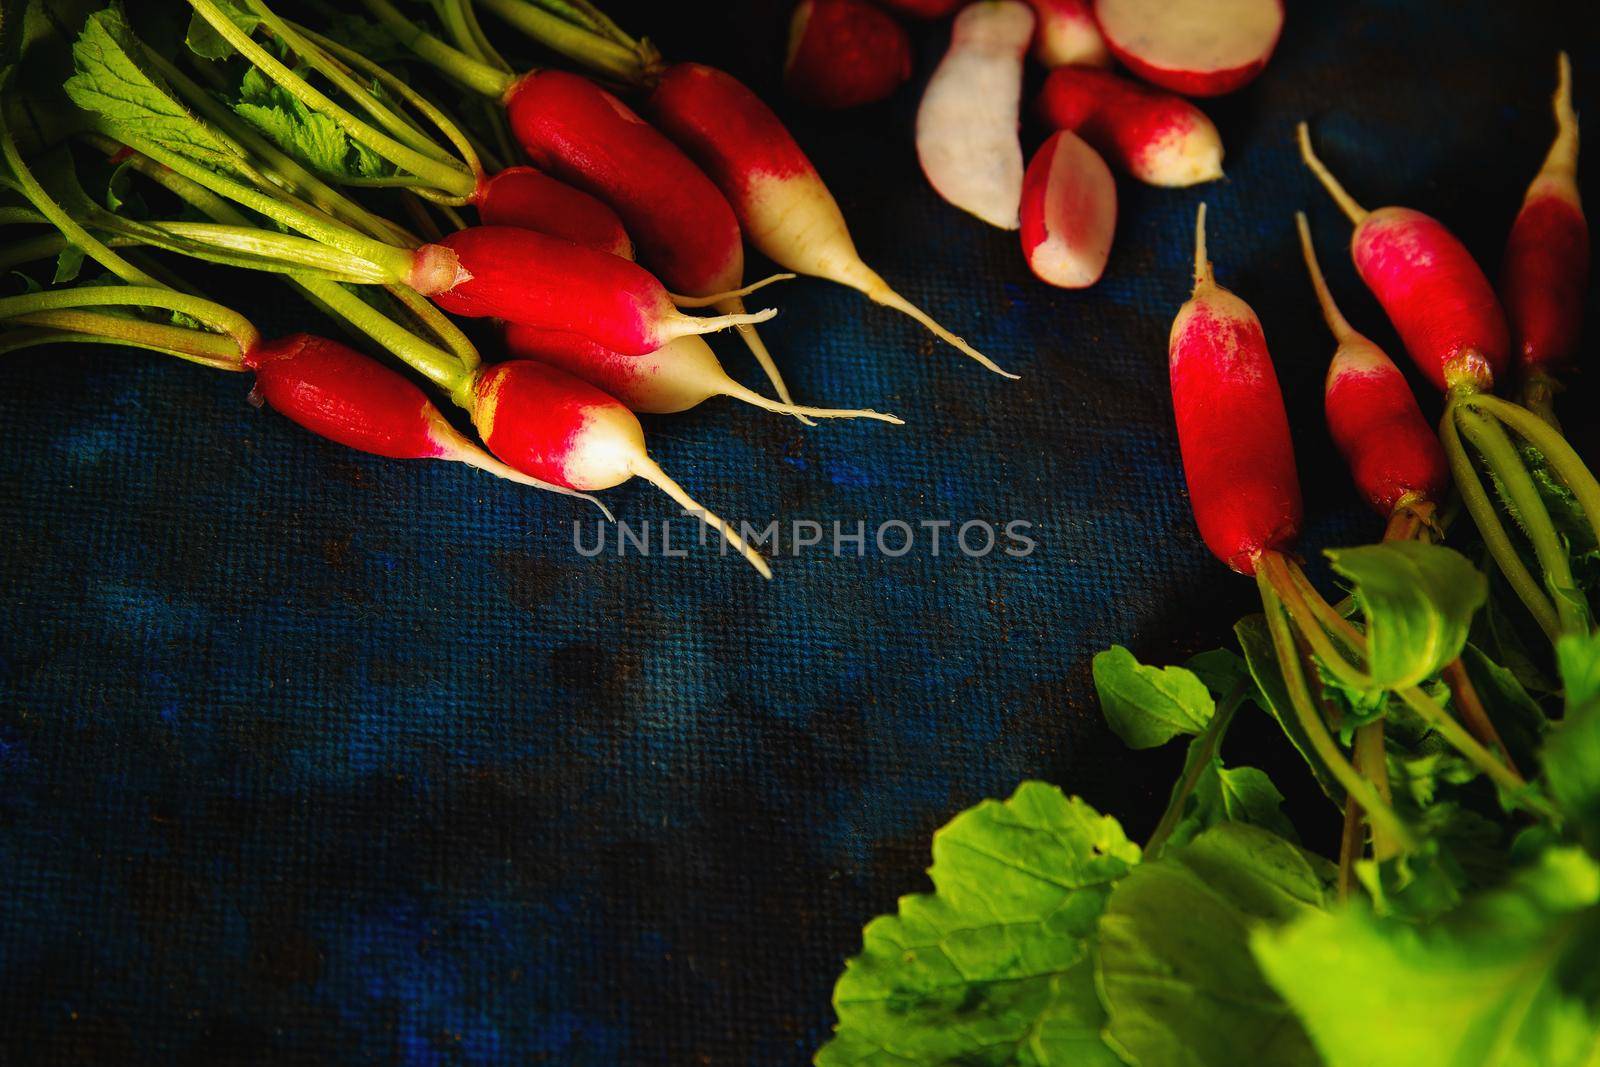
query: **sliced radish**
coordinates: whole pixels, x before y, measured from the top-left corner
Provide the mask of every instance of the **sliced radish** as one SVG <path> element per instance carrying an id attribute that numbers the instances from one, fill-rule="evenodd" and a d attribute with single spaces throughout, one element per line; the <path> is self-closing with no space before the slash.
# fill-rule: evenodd
<path id="1" fill-rule="evenodd" d="M 1100 279 L 1110 254 L 1117 213 L 1116 184 L 1106 163 L 1093 148 L 1072 132 L 1063 130 L 1048 138 L 1035 155 L 1026 172 L 1021 205 L 1021 238 L 1024 255 L 1034 273 L 1043 281 L 1062 288 L 1084 288 L 1092 285 Z"/>
<path id="2" fill-rule="evenodd" d="M 1284 19 L 1283 0 L 1095 0 L 1095 15 L 1112 53 L 1136 75 L 1175 92 L 1196 96 L 1213 96 L 1231 92 L 1250 82 L 1261 72 L 1278 42 Z"/>
<path id="3" fill-rule="evenodd" d="M 1017 229 L 1024 165 L 1018 130 L 1024 56 L 1032 35 L 1035 19 L 1031 7 L 1019 0 L 980 0 L 964 8 L 954 21 L 950 48 L 932 76 L 924 92 L 916 122 L 916 146 L 922 169 L 937 193 L 948 202 L 1002 229 Z"/>

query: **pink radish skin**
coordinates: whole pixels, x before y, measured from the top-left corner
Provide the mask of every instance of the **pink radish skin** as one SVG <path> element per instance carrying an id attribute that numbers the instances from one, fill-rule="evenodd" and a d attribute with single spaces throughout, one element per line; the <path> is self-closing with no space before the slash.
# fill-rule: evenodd
<path id="1" fill-rule="evenodd" d="M 1032 53 L 1038 62 L 1048 69 L 1069 66 L 1109 67 L 1112 62 L 1111 54 L 1094 18 L 1091 0 L 1031 0 L 1037 19 Z"/>
<path id="2" fill-rule="evenodd" d="M 1559 131 L 1540 171 L 1527 190 L 1523 205 L 1512 227 L 1502 268 L 1500 289 L 1510 321 L 1518 367 L 1526 378 L 1548 377 L 1570 368 L 1577 353 L 1589 273 L 1589 233 L 1576 180 L 1580 134 L 1571 98 L 1571 73 L 1569 56 L 1561 52 L 1558 64 L 1558 87 L 1552 100 Z"/>
<path id="3" fill-rule="evenodd" d="M 1323 316 L 1338 345 L 1325 380 L 1325 415 L 1330 434 L 1345 458 L 1360 494 L 1377 513 L 1388 518 L 1404 502 L 1440 502 L 1451 484 L 1448 462 L 1436 432 L 1424 416 L 1411 389 L 1400 370 L 1378 345 L 1353 329 L 1337 307 L 1317 261 L 1305 214 L 1295 216 L 1306 265 Z"/>
<path id="4" fill-rule="evenodd" d="M 1083 288 L 1093 285 L 1103 274 L 1111 249 L 1117 214 L 1116 184 L 1109 169 L 1095 150 L 1073 133 L 1062 130 L 1051 136 L 1038 150 L 1025 175 L 1021 211 L 1021 241 L 1024 255 L 1036 277 L 1061 288 Z"/>
<path id="5" fill-rule="evenodd" d="M 1359 275 L 1386 311 L 1417 367 L 1441 390 L 1490 391 L 1506 371 L 1510 344 L 1507 320 L 1492 287 L 1471 254 L 1440 221 L 1408 208 L 1388 207 L 1369 212 L 1354 201 L 1312 150 L 1307 125 L 1302 122 L 1297 130 L 1303 159 L 1355 225 L 1351 243 L 1352 257 Z"/>
<path id="6" fill-rule="evenodd" d="M 1001 229 L 1018 229 L 1024 162 L 1018 131 L 1023 59 L 1036 22 L 1031 8 L 1020 0 L 979 0 L 963 9 L 954 21 L 950 46 L 925 88 L 916 119 L 916 148 L 922 170 L 935 191 L 949 203 Z"/>
<path id="7" fill-rule="evenodd" d="M 771 578 L 770 566 L 724 520 L 700 506 L 654 462 L 647 452 L 642 428 L 634 414 L 616 399 L 561 370 L 529 360 L 514 360 L 483 369 L 476 382 L 473 421 L 490 450 L 508 465 L 532 477 L 580 491 L 597 491 L 621 484 L 638 475 L 662 489 L 686 511 L 720 532 L 764 577 Z"/>
<path id="8" fill-rule="evenodd" d="M 593 497 L 514 470 L 482 450 L 456 431 L 421 389 L 399 373 L 337 341 L 301 333 L 262 343 L 244 355 L 243 363 L 257 374 L 253 397 L 314 434 L 350 448 L 391 459 L 440 459 L 459 462 L 511 481 L 589 500 L 604 509 Z"/>
<path id="9" fill-rule="evenodd" d="M 1255 79 L 1264 68 L 1278 42 L 1284 19 L 1283 0 L 1095 0 L 1094 10 L 1098 25 L 1113 55 L 1135 75 L 1158 86 L 1189 96 L 1215 96 L 1235 91 Z"/>
<path id="10" fill-rule="evenodd" d="M 627 260 L 554 237 L 514 227 L 478 226 L 451 233 L 441 242 L 455 253 L 470 279 L 432 297 L 443 310 L 459 316 L 499 318 L 540 328 L 574 332 L 627 355 L 645 355 L 679 337 L 712 332 L 740 322 L 762 322 L 776 313 L 770 309 L 757 315 L 697 317 L 679 312 L 666 288 L 644 269 Z"/>
<path id="11" fill-rule="evenodd" d="M 538 70 L 521 77 L 508 92 L 505 101 L 512 130 L 533 163 L 542 170 L 606 202 L 618 214 L 636 244 L 639 260 L 674 292 L 701 297 L 736 289 L 743 283 L 744 255 L 738 220 L 724 195 L 684 152 L 615 97 L 581 76 L 560 71 Z M 748 321 L 738 327 L 743 339 L 782 399 L 792 399 L 774 360 Z M 744 315 L 743 303 L 730 297 L 716 306 L 725 315 Z"/>
<path id="12" fill-rule="evenodd" d="M 696 159 L 732 202 L 746 234 L 756 248 L 787 271 L 825 278 L 854 288 L 876 302 L 903 312 L 993 372 L 1008 374 L 900 295 L 861 260 L 838 205 L 808 158 L 772 110 L 737 79 L 715 68 L 681 62 L 664 71 L 648 103 L 653 120 Z"/>
<path id="13" fill-rule="evenodd" d="M 1109 160 L 1139 180 L 1155 186 L 1183 187 L 1222 178 L 1223 143 L 1215 126 L 1203 112 L 1182 97 L 1151 88 L 1109 72 L 1065 66 L 1052 72 L 1046 79 L 1036 106 L 1041 117 L 1054 128 L 1074 131 Z"/>
<path id="14" fill-rule="evenodd" d="M 1169 344 L 1170 384 L 1180 446 L 1192 509 L 1204 542 L 1216 557 L 1237 572 L 1252 576 L 1262 552 L 1287 548 L 1298 536 L 1302 515 L 1301 493 L 1283 399 L 1258 317 L 1242 299 L 1217 285 L 1205 249 L 1204 204 L 1197 215 L 1194 292 L 1173 323 Z"/>
<path id="15" fill-rule="evenodd" d="M 505 333 L 508 354 L 516 358 L 531 359 L 564 370 L 613 396 L 633 411 L 644 414 L 671 414 L 682 412 L 716 396 L 729 396 L 772 412 L 826 418 L 867 418 L 903 425 L 903 420 L 873 411 L 798 407 L 767 399 L 730 378 L 705 340 L 697 336 L 682 337 L 645 356 L 626 356 L 575 334 L 542 330 L 508 322 Z"/>
<path id="16" fill-rule="evenodd" d="M 518 166 L 505 169 L 481 182 L 476 201 L 480 222 L 486 225 L 519 227 L 558 237 L 630 260 L 634 258 L 633 244 L 620 218 L 603 201 L 546 175 L 531 167 Z"/>
<path id="17" fill-rule="evenodd" d="M 815 107 L 840 110 L 883 101 L 909 79 L 912 71 L 911 41 L 903 25 L 865 0 L 801 0 L 791 19 L 784 83 L 787 93 L 795 99 Z"/>

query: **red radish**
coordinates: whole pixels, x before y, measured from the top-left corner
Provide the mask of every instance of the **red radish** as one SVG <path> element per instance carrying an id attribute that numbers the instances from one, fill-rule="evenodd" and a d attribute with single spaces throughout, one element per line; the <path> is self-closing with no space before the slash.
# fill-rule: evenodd
<path id="1" fill-rule="evenodd" d="M 1035 25 L 1032 10 L 1020 0 L 979 0 L 963 9 L 954 21 L 950 46 L 925 88 L 916 121 L 916 148 L 923 172 L 935 190 L 944 200 L 999 228 L 1017 229 L 1024 165 L 1018 133 L 1023 57 Z"/>
<path id="2" fill-rule="evenodd" d="M 615 397 L 636 413 L 669 414 L 685 411 L 715 396 L 729 396 L 777 413 L 818 417 L 867 418 L 903 425 L 899 418 L 871 411 L 800 407 L 771 400 L 730 379 L 711 349 L 700 336 L 680 337 L 655 352 L 640 356 L 629 356 L 609 349 L 579 335 L 508 323 L 505 332 L 508 353 L 517 358 L 531 359 L 564 370 Z"/>
<path id="3" fill-rule="evenodd" d="M 1054 128 L 1074 131 L 1111 161 L 1141 181 L 1157 186 L 1182 187 L 1222 178 L 1223 147 L 1218 131 L 1209 118 L 1189 101 L 1109 72 L 1065 66 L 1052 72 L 1046 79 L 1036 105 L 1042 118 Z"/>
<path id="4" fill-rule="evenodd" d="M 1094 18 L 1091 0 L 1031 0 L 1038 21 L 1034 36 L 1033 53 L 1038 62 L 1050 69 L 1072 65 L 1107 67 L 1113 62 L 1109 50 Z"/>
<path id="5" fill-rule="evenodd" d="M 1094 14 L 1111 52 L 1136 75 L 1152 83 L 1185 95 L 1213 96 L 1235 91 L 1253 80 L 1262 72 L 1278 41 L 1284 20 L 1283 0 L 1094 0 Z"/>
<path id="6" fill-rule="evenodd" d="M 876 302 L 901 311 L 989 369 L 1005 374 L 998 366 L 907 301 L 861 260 L 838 205 L 808 158 L 779 119 L 763 101 L 731 75 L 701 64 L 677 63 L 665 69 L 649 101 L 651 116 L 704 167 L 735 207 L 748 238 L 757 249 L 786 270 L 824 278 L 853 287 Z"/>
<path id="7" fill-rule="evenodd" d="M 765 577 L 771 578 L 770 566 L 724 520 L 701 507 L 648 456 L 641 426 L 634 414 L 616 399 L 563 371 L 528 360 L 514 360 L 486 368 L 476 380 L 473 420 L 488 448 L 505 463 L 532 476 L 576 490 L 592 491 L 610 488 L 639 475 L 659 487 L 689 513 L 713 527 Z"/>
<path id="8" fill-rule="evenodd" d="M 1356 269 L 1385 310 L 1419 369 L 1440 389 L 1491 390 L 1506 369 L 1509 344 L 1507 321 L 1492 287 L 1471 254 L 1442 223 L 1419 211 L 1391 206 L 1370 212 L 1358 205 L 1312 150 L 1307 125 L 1297 127 L 1302 158 L 1355 225 L 1351 246 Z"/>
<path id="9" fill-rule="evenodd" d="M 516 80 L 504 99 L 513 133 L 536 167 L 603 200 L 617 212 L 636 244 L 640 262 L 658 275 L 671 291 L 700 297 L 739 288 L 745 266 L 739 224 L 724 195 L 682 151 L 614 96 L 580 76 L 562 71 L 537 70 Z M 739 331 L 782 399 L 790 400 L 790 393 L 764 345 L 747 321 Z M 735 297 L 717 306 L 725 314 L 742 315 L 745 309 Z"/>
<path id="10" fill-rule="evenodd" d="M 1181 453 L 1192 507 L 1202 538 L 1216 557 L 1241 574 L 1253 574 L 1261 553 L 1287 547 L 1298 537 L 1302 513 L 1301 495 L 1287 418 L 1279 385 L 1258 317 L 1242 299 L 1216 284 L 1206 253 L 1204 204 L 1197 219 L 1193 294 L 1174 320 L 1169 341 L 1170 383 Z"/>
<path id="11" fill-rule="evenodd" d="M 532 231 L 513 227 L 477 226 L 451 233 L 441 243 L 455 252 L 469 279 L 432 298 L 444 311 L 467 317 L 495 317 L 547 329 L 570 330 L 628 355 L 645 355 L 678 337 L 715 331 L 737 323 L 764 321 L 776 313 L 770 309 L 758 314 L 701 318 L 681 313 L 662 284 L 642 268 L 626 259 Z"/>
<path id="12" fill-rule="evenodd" d="M 621 220 L 613 210 L 598 199 L 525 165 L 505 169 L 481 182 L 476 201 L 480 221 L 486 225 L 522 227 L 629 259 L 634 259 L 633 245 Z"/>
<path id="13" fill-rule="evenodd" d="M 1525 376 L 1548 375 L 1569 366 L 1577 351 L 1589 271 L 1589 233 L 1576 180 L 1580 132 L 1571 99 L 1571 73 L 1569 57 L 1563 51 L 1558 59 L 1558 86 L 1553 101 L 1559 131 L 1541 169 L 1529 187 L 1511 231 L 1501 276 L 1501 292 L 1511 325 L 1519 368 Z"/>
<path id="14" fill-rule="evenodd" d="M 1296 219 L 1307 269 L 1325 320 L 1338 345 L 1327 372 L 1324 398 L 1325 414 L 1330 434 L 1345 458 L 1361 495 L 1379 514 L 1388 517 L 1403 500 L 1440 502 L 1451 484 L 1448 462 L 1436 433 L 1423 414 L 1405 376 L 1379 346 L 1353 329 L 1336 305 L 1317 260 L 1306 215 L 1297 212 Z"/>
<path id="15" fill-rule="evenodd" d="M 882 6 L 902 15 L 918 18 L 935 19 L 949 15 L 962 5 L 967 0 L 877 0 Z"/>
<path id="16" fill-rule="evenodd" d="M 469 441 L 453 427 L 420 388 L 394 370 L 336 341 L 301 333 L 262 343 L 245 354 L 242 362 L 257 374 L 253 395 L 307 430 L 347 447 L 390 458 L 413 459 L 435 458 L 461 462 L 505 479 L 591 500 L 605 512 L 604 505 L 569 487 L 555 485 L 509 467 Z"/>
<path id="17" fill-rule="evenodd" d="M 1051 136 L 1035 155 L 1025 175 L 1021 211 L 1021 238 L 1024 255 L 1036 276 L 1050 284 L 1066 288 L 1085 288 L 1100 279 L 1110 254 L 1117 213 L 1115 182 L 1108 167 L 1095 150 L 1072 132 L 1063 130 Z"/>
<path id="18" fill-rule="evenodd" d="M 784 82 L 787 93 L 799 101 L 822 108 L 845 109 L 885 100 L 910 77 L 912 70 L 911 42 L 905 29 L 897 21 L 865 0 L 801 0 L 791 18 Z"/>

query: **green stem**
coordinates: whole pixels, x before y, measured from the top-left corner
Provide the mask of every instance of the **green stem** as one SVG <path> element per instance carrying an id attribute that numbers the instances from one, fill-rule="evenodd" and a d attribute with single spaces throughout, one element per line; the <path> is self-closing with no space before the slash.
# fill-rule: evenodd
<path id="1" fill-rule="evenodd" d="M 1522 405 L 1559 433 L 1561 428 L 1555 409 L 1555 398 L 1562 388 L 1560 382 L 1545 371 L 1536 369 L 1525 374 L 1522 381 L 1521 398 Z"/>
<path id="2" fill-rule="evenodd" d="M 1355 770 L 1329 733 L 1317 709 L 1303 672 L 1297 647 L 1284 609 L 1265 570 L 1258 562 L 1256 574 L 1266 616 L 1280 668 L 1288 690 L 1292 708 L 1314 750 L 1336 779 L 1361 806 L 1375 826 L 1380 824 L 1406 851 L 1413 847 L 1413 837 L 1389 804 L 1385 803 L 1374 786 Z"/>
<path id="3" fill-rule="evenodd" d="M 264 262 L 268 270 L 275 263 L 279 270 L 289 271 L 309 269 L 334 279 L 360 284 L 383 284 L 392 280 L 386 272 L 369 262 L 310 239 L 261 229 L 253 226 L 195 222 L 172 221 L 149 223 L 152 228 L 181 240 L 239 253 Z"/>
<path id="4" fill-rule="evenodd" d="M 246 33 L 211 0 L 189 0 L 190 5 L 238 52 L 277 84 L 311 109 L 323 113 L 346 133 L 386 159 L 438 188 L 459 196 L 469 196 L 476 186 L 476 177 L 416 150 L 352 115 L 287 67 Z M 262 14 L 263 5 L 257 0 L 249 0 L 251 8 L 265 19 L 270 13 Z M 337 81 L 327 69 L 322 73 Z"/>
<path id="5" fill-rule="evenodd" d="M 1146 861 L 1155 859 L 1181 820 L 1187 803 L 1205 770 L 1215 755 L 1248 690 L 1246 683 L 1239 683 L 1216 708 L 1212 718 L 1205 729 L 1192 745 L 1181 778 L 1174 788 L 1167 807 L 1143 850 Z"/>
<path id="6" fill-rule="evenodd" d="M 43 311 L 94 306 L 138 306 L 159 308 L 188 315 L 232 337 L 240 353 L 247 353 L 259 346 L 261 335 L 255 326 L 242 315 L 213 301 L 157 286 L 111 285 L 107 286 L 89 286 L 24 294 L 0 299 L 0 320 Z"/>
<path id="7" fill-rule="evenodd" d="M 1563 633 L 1584 633 L 1590 628 L 1586 612 L 1561 590 L 1576 590 L 1567 549 L 1521 457 L 1501 425 L 1471 409 L 1464 403 L 1457 411 L 1457 418 L 1463 432 L 1506 493 L 1524 532 L 1545 574 L 1547 588 L 1551 589 L 1561 629 Z"/>
<path id="8" fill-rule="evenodd" d="M 299 284 L 325 306 L 398 357 L 449 394 L 452 400 L 470 411 L 471 404 L 468 388 L 474 376 L 454 355 L 427 343 L 374 308 L 361 298 L 338 284 L 322 281 L 302 280 Z"/>
<path id="9" fill-rule="evenodd" d="M 124 317 L 71 309 L 41 311 L 14 316 L 9 321 L 28 326 L 43 327 L 82 336 L 90 336 L 112 343 L 124 343 L 151 350 L 164 352 L 221 369 L 242 370 L 241 353 L 233 339 L 222 335 Z"/>
<path id="10" fill-rule="evenodd" d="M 1521 559 L 1461 440 L 1456 421 L 1460 400 L 1456 394 L 1450 394 L 1440 426 L 1440 437 L 1461 499 L 1503 576 L 1552 643 L 1558 640 L 1563 631 L 1555 607 Z"/>
<path id="11" fill-rule="evenodd" d="M 459 327 L 430 300 L 406 286 L 390 285 L 386 290 L 442 342 L 446 345 L 466 370 L 474 370 L 481 364 L 481 357 L 476 347 Z"/>
<path id="12" fill-rule="evenodd" d="M 588 67 L 593 71 L 634 86 L 643 86 L 647 77 L 646 64 L 638 50 L 625 46 L 522 0 L 479 0 L 482 4 L 502 19 L 546 47 Z"/>
<path id="13" fill-rule="evenodd" d="M 1264 553 L 1258 564 L 1258 572 L 1263 574 L 1286 609 L 1289 620 L 1310 644 L 1313 655 L 1345 685 L 1364 690 L 1373 688 L 1373 678 L 1351 663 L 1333 644 L 1312 603 L 1322 600 L 1298 569 L 1279 553 Z M 1354 651 L 1364 654 L 1365 640 L 1346 620 L 1338 618 L 1342 636 Z"/>
<path id="14" fill-rule="evenodd" d="M 58 231 L 25 240 L 9 243 L 0 249 L 0 270 L 9 270 L 21 265 L 57 256 L 69 245 L 66 237 Z M 108 239 L 105 243 L 107 247 L 125 248 L 139 244 L 134 239 L 118 236 Z"/>
<path id="15" fill-rule="evenodd" d="M 387 0 L 362 0 L 367 9 L 404 45 L 425 61 L 468 88 L 496 100 L 502 100 L 518 79 L 513 75 L 477 60 L 465 52 L 422 30 Z"/>
<path id="16" fill-rule="evenodd" d="M 1600 483 L 1561 433 L 1535 414 L 1505 400 L 1494 396 L 1480 394 L 1465 399 L 1463 403 L 1470 407 L 1482 409 L 1500 421 L 1540 451 L 1551 468 L 1577 499 L 1597 540 L 1600 541 Z"/>
<path id="17" fill-rule="evenodd" d="M 21 327 L 13 329 L 0 330 L 0 355 L 44 345 L 63 343 L 74 344 L 101 344 L 146 349 L 219 370 L 240 371 L 244 369 L 237 361 L 216 361 L 201 355 L 195 355 L 162 347 L 152 347 L 134 340 L 103 336 L 66 330 L 37 327 Z"/>
<path id="18" fill-rule="evenodd" d="M 1491 751 L 1480 743 L 1440 704 L 1418 687 L 1413 686 L 1395 691 L 1406 705 L 1411 708 L 1441 736 L 1484 774 L 1498 785 L 1512 791 L 1523 790 L 1527 784 L 1520 774 L 1495 757 Z"/>

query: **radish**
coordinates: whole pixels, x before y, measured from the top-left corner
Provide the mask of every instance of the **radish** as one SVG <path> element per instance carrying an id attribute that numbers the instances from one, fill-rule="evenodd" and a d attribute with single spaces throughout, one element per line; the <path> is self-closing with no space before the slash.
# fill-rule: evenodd
<path id="1" fill-rule="evenodd" d="M 876 302 L 901 311 L 990 370 L 1015 378 L 906 300 L 861 260 L 838 205 L 808 158 L 773 111 L 742 83 L 724 72 L 701 64 L 679 63 L 664 69 L 649 99 L 649 112 L 656 122 L 700 163 L 731 201 L 753 246 L 784 269 L 827 279 L 853 287 Z"/>
<path id="2" fill-rule="evenodd" d="M 946 201 L 1001 229 L 1018 229 L 1024 162 L 1017 131 L 1024 57 L 1036 21 L 1031 9 L 1020 0 L 980 0 L 968 6 L 954 19 L 950 47 L 925 88 L 916 121 L 916 149 L 922 168 L 931 185 Z"/>
<path id="3" fill-rule="evenodd" d="M 1138 180 L 1157 186 L 1182 187 L 1222 178 L 1223 145 L 1216 127 L 1201 110 L 1180 96 L 1150 88 L 1110 72 L 1065 66 L 1052 72 L 1045 81 L 1036 106 L 1042 118 L 1054 128 L 1073 131 Z"/>
<path id="4" fill-rule="evenodd" d="M 1283 0 L 1094 0 L 1094 15 L 1112 53 L 1136 75 L 1156 85 L 1190 96 L 1216 96 L 1241 88 L 1260 75 L 1277 44 L 1284 22 Z"/>
<path id="5" fill-rule="evenodd" d="M 1061 130 L 1051 136 L 1036 153 L 1025 174 L 1021 209 L 1021 241 L 1024 255 L 1035 275 L 1045 282 L 1064 288 L 1082 288 L 1093 285 L 1102 275 L 1110 253 L 1117 211 L 1115 182 L 1106 164 L 1092 148 L 1071 131 Z"/>
<path id="6" fill-rule="evenodd" d="M 641 356 L 630 356 L 611 350 L 580 335 L 508 323 L 505 332 L 508 353 L 515 357 L 534 360 L 564 370 L 615 397 L 636 413 L 669 414 L 685 411 L 715 396 L 730 396 L 771 412 L 827 418 L 866 418 L 903 425 L 899 418 L 872 411 L 800 407 L 771 400 L 731 379 L 701 336 L 680 337 L 654 352 Z"/>
<path id="7" fill-rule="evenodd" d="M 1242 299 L 1216 284 L 1206 253 L 1205 208 L 1201 204 L 1196 225 L 1193 294 L 1174 320 L 1169 341 L 1170 384 L 1180 446 L 1191 503 L 1203 540 L 1215 556 L 1235 571 L 1252 575 L 1263 552 L 1284 550 L 1298 536 L 1302 513 L 1301 495 L 1287 418 L 1279 385 L 1258 317 Z"/>
<path id="8" fill-rule="evenodd" d="M 916 18 L 935 19 L 949 15 L 962 5 L 967 0 L 877 0 L 880 5 L 899 14 Z"/>
<path id="9" fill-rule="evenodd" d="M 522 227 L 566 240 L 628 259 L 634 259 L 633 244 L 620 218 L 601 200 L 526 166 L 505 168 L 482 182 L 475 202 L 481 222 L 486 225 Z"/>
<path id="10" fill-rule="evenodd" d="M 483 369 L 474 384 L 473 421 L 488 448 L 504 462 L 527 474 L 577 491 L 594 491 L 613 487 L 639 475 L 659 487 L 685 510 L 715 529 L 765 577 L 771 578 L 770 566 L 723 519 L 701 507 L 648 456 L 641 426 L 634 414 L 616 399 L 563 371 L 528 360 L 514 360 Z"/>
<path id="11" fill-rule="evenodd" d="M 1385 310 L 1419 369 L 1439 388 L 1446 390 L 1490 391 L 1506 369 L 1509 345 L 1507 321 L 1492 287 L 1467 249 L 1442 223 L 1418 211 L 1392 206 L 1368 213 L 1348 193 L 1314 153 L 1305 122 L 1297 127 L 1302 158 L 1356 227 L 1350 244 L 1356 269 Z"/>
<path id="12" fill-rule="evenodd" d="M 723 194 L 680 149 L 611 94 L 581 76 L 561 71 L 537 70 L 516 80 L 504 98 L 512 131 L 534 164 L 546 172 L 604 200 L 617 212 L 636 244 L 639 259 L 673 291 L 701 297 L 740 287 L 745 263 L 738 220 Z M 784 401 L 792 399 L 767 349 L 746 319 L 739 332 Z M 731 296 L 717 306 L 726 315 L 744 315 L 743 303 Z"/>
<path id="13" fill-rule="evenodd" d="M 678 337 L 709 332 L 739 323 L 764 321 L 776 313 L 770 309 L 757 314 L 700 318 L 680 313 L 668 292 L 652 275 L 628 260 L 530 230 L 499 226 L 475 226 L 447 235 L 441 243 L 454 253 L 469 278 L 432 297 L 443 310 L 460 316 L 501 318 L 541 328 L 572 331 L 628 355 L 645 355 Z"/>
<path id="14" fill-rule="evenodd" d="M 1524 394 L 1547 408 L 1552 375 L 1569 367 L 1577 352 L 1589 272 L 1589 233 L 1576 180 L 1580 132 L 1571 99 L 1571 73 L 1569 57 L 1563 51 L 1558 59 L 1558 87 L 1552 100 L 1559 130 L 1541 169 L 1529 187 L 1510 234 L 1502 271 L 1500 289 L 1512 328 L 1515 356 L 1525 381 Z"/>
<path id="15" fill-rule="evenodd" d="M 1428 423 L 1404 375 L 1382 349 L 1351 326 L 1337 307 L 1318 263 L 1305 214 L 1297 212 L 1296 219 L 1306 266 L 1325 320 L 1338 345 L 1325 379 L 1324 406 L 1329 432 L 1345 458 L 1362 497 L 1378 512 L 1388 518 L 1405 502 L 1441 502 L 1450 484 L 1449 465 L 1434 428 Z"/>
<path id="16" fill-rule="evenodd" d="M 1072 65 L 1107 67 L 1113 62 L 1109 50 L 1094 18 L 1091 0 L 1031 0 L 1038 21 L 1034 35 L 1033 54 L 1038 62 L 1050 69 Z"/>
<path id="17" fill-rule="evenodd" d="M 899 22 L 864 0 L 801 0 L 791 19 L 784 75 L 785 90 L 796 100 L 826 109 L 846 109 L 884 100 L 909 78 L 913 69 L 910 37 Z"/>

